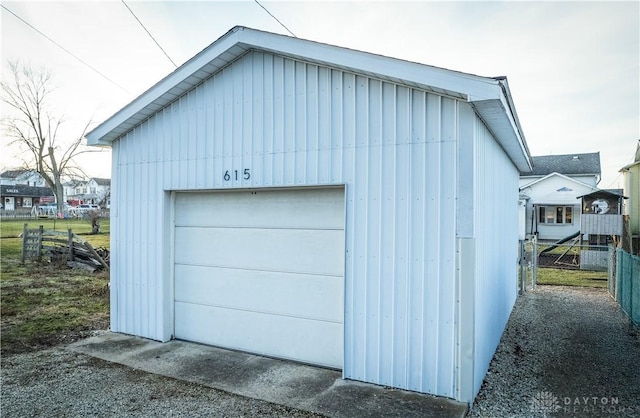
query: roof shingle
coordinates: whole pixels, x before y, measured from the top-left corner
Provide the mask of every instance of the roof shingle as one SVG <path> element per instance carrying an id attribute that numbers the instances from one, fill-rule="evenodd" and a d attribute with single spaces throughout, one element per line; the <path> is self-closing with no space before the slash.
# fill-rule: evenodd
<path id="1" fill-rule="evenodd" d="M 600 159 L 599 152 L 594 153 L 572 154 L 558 155 L 532 156 L 533 170 L 527 173 L 521 173 L 522 177 L 535 176 L 545 176 L 555 172 L 566 175 L 601 175 Z"/>

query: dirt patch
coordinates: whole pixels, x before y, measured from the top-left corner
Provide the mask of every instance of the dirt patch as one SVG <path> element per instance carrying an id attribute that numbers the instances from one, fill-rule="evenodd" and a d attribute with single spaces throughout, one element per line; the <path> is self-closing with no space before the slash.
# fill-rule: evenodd
<path id="1" fill-rule="evenodd" d="M 0 284 L 0 328 L 1 332 L 0 351 L 3 356 L 43 349 L 56 345 L 70 342 L 86 337 L 94 330 L 109 329 L 109 279 L 107 275 L 81 273 L 72 269 L 60 268 L 46 264 L 41 265 L 33 264 L 22 265 L 14 260 L 2 259 L 2 276 Z"/>

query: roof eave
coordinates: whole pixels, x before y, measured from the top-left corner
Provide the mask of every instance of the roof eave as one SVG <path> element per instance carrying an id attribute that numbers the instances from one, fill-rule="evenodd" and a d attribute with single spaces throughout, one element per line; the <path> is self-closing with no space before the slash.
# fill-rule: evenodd
<path id="1" fill-rule="evenodd" d="M 93 146 L 108 145 L 135 126 L 250 50 L 255 49 L 351 71 L 365 74 L 391 81 L 401 82 L 435 93 L 472 101 L 479 100 L 500 99 L 499 82 L 493 79 L 401 60 L 349 49 L 241 27 L 235 27 L 184 64 L 150 88 L 87 134 L 87 144 Z"/>
<path id="2" fill-rule="evenodd" d="M 349 49 L 241 27 L 235 27 L 95 128 L 86 135 L 88 146 L 109 146 L 114 141 L 200 83 L 251 50 L 259 50 L 374 77 L 415 87 L 438 94 L 449 96 L 470 102 L 520 172 L 531 171 L 531 159 L 513 103 L 506 79 L 502 77 L 494 79 L 406 61 Z"/>
<path id="3" fill-rule="evenodd" d="M 532 172 L 532 159 L 515 108 L 508 85 L 506 77 L 495 78 L 499 87 L 499 97 L 495 99 L 483 100 L 470 100 L 470 102 L 480 117 L 519 171 L 520 172 Z"/>

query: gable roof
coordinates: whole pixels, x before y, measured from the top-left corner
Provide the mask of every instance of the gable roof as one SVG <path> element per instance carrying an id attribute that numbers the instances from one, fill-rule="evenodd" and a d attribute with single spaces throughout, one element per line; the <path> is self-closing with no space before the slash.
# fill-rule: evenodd
<path id="1" fill-rule="evenodd" d="M 579 186 L 588 188 L 594 191 L 599 190 L 597 187 L 588 184 L 560 173 L 554 172 L 541 178 L 537 178 L 529 183 L 523 185 L 518 189 L 521 191 L 525 189 L 540 183 L 544 182 L 553 177 L 558 177 L 562 178 L 567 181 L 574 183 Z"/>
<path id="2" fill-rule="evenodd" d="M 20 196 L 33 197 L 54 196 L 54 194 L 49 187 L 41 187 L 18 185 L 3 185 L 1 189 L 2 196 Z"/>
<path id="3" fill-rule="evenodd" d="M 97 185 L 102 186 L 110 186 L 111 182 L 111 180 L 107 178 L 95 178 L 95 177 L 89 180 L 94 180 Z"/>
<path id="4" fill-rule="evenodd" d="M 635 153 L 634 160 L 631 164 L 626 165 L 619 170 L 621 172 L 627 171 L 632 167 L 637 165 L 640 164 L 640 140 L 638 140 L 638 142 L 637 147 Z"/>
<path id="5" fill-rule="evenodd" d="M 580 196 L 577 196 L 577 199 L 589 196 L 600 195 L 614 196 L 620 198 L 624 199 L 628 199 L 628 197 L 625 197 L 623 193 L 623 189 L 598 189 L 594 191 Z"/>
<path id="6" fill-rule="evenodd" d="M 339 69 L 452 97 L 469 102 L 500 144 L 516 167 L 523 173 L 531 169 L 530 154 L 514 106 L 506 77 L 483 77 L 349 49 L 267 32 L 236 26 L 90 132 L 86 136 L 88 145 L 99 146 L 109 145 L 127 132 L 237 59 L 252 50 L 259 50 L 307 62 Z"/>
<path id="7" fill-rule="evenodd" d="M 30 169 L 16 169 L 14 170 L 7 170 L 0 174 L 0 177 L 6 178 L 10 178 L 14 179 L 26 173 L 38 173 L 34 170 Z"/>
<path id="8" fill-rule="evenodd" d="M 554 173 L 558 173 L 566 175 L 595 175 L 599 177 L 601 174 L 599 151 L 594 153 L 555 155 L 533 156 L 532 161 L 533 167 L 531 172 L 521 172 L 521 176 L 545 176 Z"/>

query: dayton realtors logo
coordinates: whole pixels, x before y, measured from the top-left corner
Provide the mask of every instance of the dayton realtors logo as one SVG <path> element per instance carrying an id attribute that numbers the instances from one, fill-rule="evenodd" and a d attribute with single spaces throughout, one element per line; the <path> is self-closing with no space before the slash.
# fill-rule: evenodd
<path id="1" fill-rule="evenodd" d="M 530 409 L 533 414 L 537 416 L 551 416 L 555 413 L 572 414 L 594 414 L 598 416 L 619 414 L 624 415 L 632 414 L 640 411 L 640 406 L 631 406 L 621 404 L 618 397 L 600 397 L 592 396 L 570 397 L 559 397 L 548 391 L 543 391 L 535 394 L 531 401 Z"/>
<path id="2" fill-rule="evenodd" d="M 544 416 L 557 411 L 562 408 L 559 399 L 551 392 L 538 392 L 532 400 L 531 405 L 531 411 L 538 414 L 542 414 Z"/>

